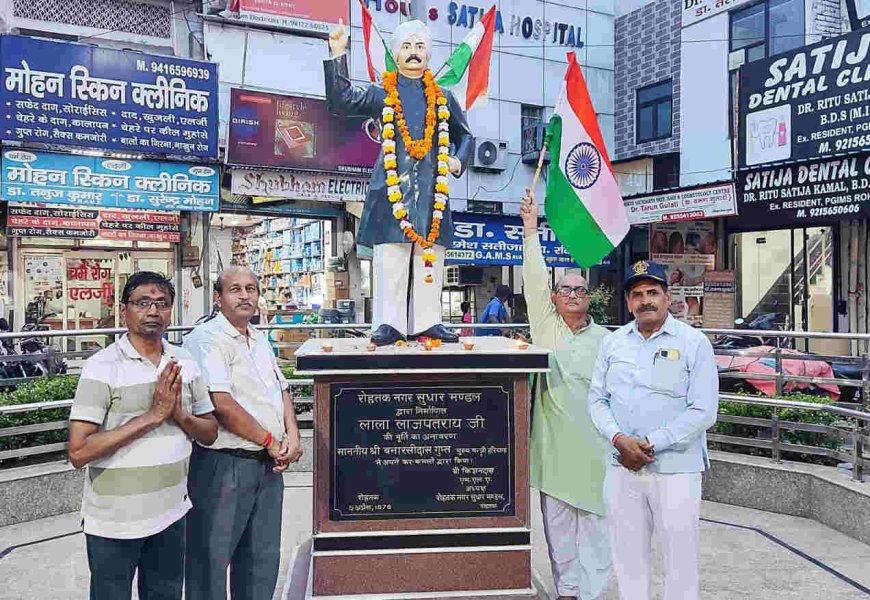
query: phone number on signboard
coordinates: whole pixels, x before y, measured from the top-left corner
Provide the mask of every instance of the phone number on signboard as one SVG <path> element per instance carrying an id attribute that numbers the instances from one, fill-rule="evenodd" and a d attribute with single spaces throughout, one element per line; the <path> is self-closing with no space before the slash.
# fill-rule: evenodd
<path id="1" fill-rule="evenodd" d="M 208 69 L 193 66 L 152 61 L 149 66 L 150 72 L 165 75 L 180 77 L 184 77 L 190 79 L 196 79 L 209 80 L 211 75 Z"/>
<path id="2" fill-rule="evenodd" d="M 842 205 L 830 207 L 815 208 L 811 208 L 809 212 L 809 217 L 829 216 L 842 215 L 860 212 L 860 207 L 857 203 L 851 205 Z"/>
<path id="3" fill-rule="evenodd" d="M 856 149 L 865 149 L 870 147 L 870 135 L 863 135 L 834 141 L 836 151 L 844 151 Z"/>

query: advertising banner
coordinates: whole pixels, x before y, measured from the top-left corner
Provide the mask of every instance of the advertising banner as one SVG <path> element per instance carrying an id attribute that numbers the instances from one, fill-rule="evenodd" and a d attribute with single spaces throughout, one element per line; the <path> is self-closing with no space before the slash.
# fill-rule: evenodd
<path id="1" fill-rule="evenodd" d="M 70 208 L 44 205 L 17 204 L 9 204 L 7 219 L 7 233 L 13 237 L 33 237 L 101 240 L 114 240 L 160 242 L 180 242 L 180 215 L 176 212 L 117 210 L 101 210 Z"/>
<path id="2" fill-rule="evenodd" d="M 707 328 L 731 329 L 735 328 L 736 312 L 736 302 L 737 282 L 736 271 L 731 270 L 727 271 L 707 271 L 704 276 L 703 317 L 703 325 Z"/>
<path id="3" fill-rule="evenodd" d="M 327 35 L 333 25 L 337 25 L 341 18 L 346 25 L 349 21 L 349 3 L 345 0 L 239 0 L 239 19 L 261 25 L 267 25 L 295 31 L 313 32 Z"/>
<path id="4" fill-rule="evenodd" d="M 364 202 L 369 185 L 368 176 L 347 176 L 339 174 L 298 173 L 276 171 L 261 171 L 235 168 L 232 172 L 232 193 L 246 196 L 339 202 Z"/>
<path id="5" fill-rule="evenodd" d="M 703 323 L 704 278 L 706 273 L 715 268 L 715 255 L 717 243 L 714 223 L 709 221 L 678 222 L 651 224 L 650 229 L 650 258 L 666 267 L 672 299 L 670 311 L 674 317 L 695 327 L 700 327 Z"/>
<path id="6" fill-rule="evenodd" d="M 738 161 L 740 167 L 791 160 L 809 159 L 870 149 L 870 31 L 862 30 L 827 40 L 766 59 L 750 62 L 740 68 Z"/>
<path id="7" fill-rule="evenodd" d="M 198 211 L 218 211 L 220 182 L 217 169 L 211 166 L 186 163 L 112 159 L 99 157 L 13 150 L 5 150 L 2 155 L 2 172 L 0 176 L 0 199 L 7 201 L 58 204 L 92 207 Z"/>
<path id="8" fill-rule="evenodd" d="M 2 139 L 79 146 L 123 151 L 216 158 L 218 149 L 218 85 L 217 66 L 212 63 L 88 45 L 44 40 L 18 36 L 1 36 L 0 41 L 0 61 L 3 81 L 0 87 L 0 104 L 3 108 Z"/>
<path id="9" fill-rule="evenodd" d="M 231 102 L 227 157 L 227 164 L 242 166 L 269 166 L 287 169 L 364 174 L 370 173 L 381 149 L 377 124 L 374 119 L 354 119 L 329 114 L 324 100 L 267 93 L 233 88 L 231 92 Z"/>
<path id="10" fill-rule="evenodd" d="M 452 249 L 448 249 L 446 255 L 446 264 L 462 264 L 482 266 L 490 265 L 497 266 L 521 265 L 523 258 L 523 227 L 520 217 L 453 212 L 452 216 L 454 229 L 454 240 Z M 546 264 L 551 267 L 577 267 L 575 263 L 568 252 L 558 241 L 550 228 L 543 221 L 539 226 L 539 237 Z"/>
<path id="11" fill-rule="evenodd" d="M 629 222 L 633 225 L 638 225 L 659 222 L 704 219 L 735 215 L 736 211 L 735 187 L 732 183 L 647 195 L 629 197 L 623 198 Z"/>
<path id="12" fill-rule="evenodd" d="M 834 158 L 739 172 L 737 185 L 739 205 L 739 214 L 737 221 L 740 226 L 757 225 L 757 229 L 775 228 L 796 225 L 804 226 L 834 222 L 844 219 L 870 218 L 870 151 L 853 156 Z"/>

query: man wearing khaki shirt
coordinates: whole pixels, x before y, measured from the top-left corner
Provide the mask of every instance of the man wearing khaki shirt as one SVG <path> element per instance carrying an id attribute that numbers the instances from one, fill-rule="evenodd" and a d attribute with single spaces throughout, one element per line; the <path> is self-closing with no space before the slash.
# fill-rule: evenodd
<path id="1" fill-rule="evenodd" d="M 198 361 L 211 396 L 219 426 L 217 441 L 208 448 L 195 446 L 190 465 L 189 490 L 194 507 L 189 516 L 187 533 L 186 596 L 188 600 L 218 600 L 226 598 L 226 572 L 230 565 L 230 587 L 233 600 L 260 600 L 272 598 L 278 575 L 283 494 L 283 472 L 303 454 L 292 401 L 266 336 L 252 327 L 249 322 L 257 310 L 259 295 L 258 282 L 253 272 L 243 267 L 230 267 L 220 275 L 215 285 L 215 300 L 221 310 L 214 318 L 200 325 L 188 336 L 185 345 Z"/>

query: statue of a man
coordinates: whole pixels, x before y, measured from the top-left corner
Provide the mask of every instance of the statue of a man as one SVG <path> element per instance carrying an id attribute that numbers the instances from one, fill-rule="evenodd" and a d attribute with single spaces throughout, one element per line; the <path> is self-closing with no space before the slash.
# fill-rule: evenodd
<path id="1" fill-rule="evenodd" d="M 428 67 L 432 43 L 428 29 L 421 21 L 404 22 L 394 31 L 391 47 L 398 73 L 385 73 L 382 85 L 354 86 L 350 83 L 346 53 L 348 35 L 342 24 L 329 35 L 330 58 L 324 64 L 327 105 L 332 112 L 352 116 L 373 117 L 380 120 L 384 148 L 374 168 L 358 234 L 358 244 L 374 248 L 373 343 L 386 346 L 408 336 L 427 336 L 449 342 L 457 341 L 459 337 L 441 323 L 441 295 L 445 250 L 452 245 L 452 220 L 448 204 L 448 174 L 460 177 L 472 152 L 473 139 L 461 107 L 450 92 L 439 87 Z"/>

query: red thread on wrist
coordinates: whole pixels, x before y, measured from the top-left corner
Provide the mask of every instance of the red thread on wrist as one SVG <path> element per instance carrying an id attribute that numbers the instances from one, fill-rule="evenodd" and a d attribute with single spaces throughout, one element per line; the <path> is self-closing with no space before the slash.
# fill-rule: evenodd
<path id="1" fill-rule="evenodd" d="M 265 438 L 261 445 L 263 448 L 267 448 L 271 446 L 273 442 L 273 436 L 271 432 L 267 431 L 266 437 Z"/>
<path id="2" fill-rule="evenodd" d="M 616 442 L 620 437 L 625 435 L 624 433 L 620 432 L 618 432 L 618 433 L 614 435 L 611 441 L 612 445 L 616 446 Z"/>

